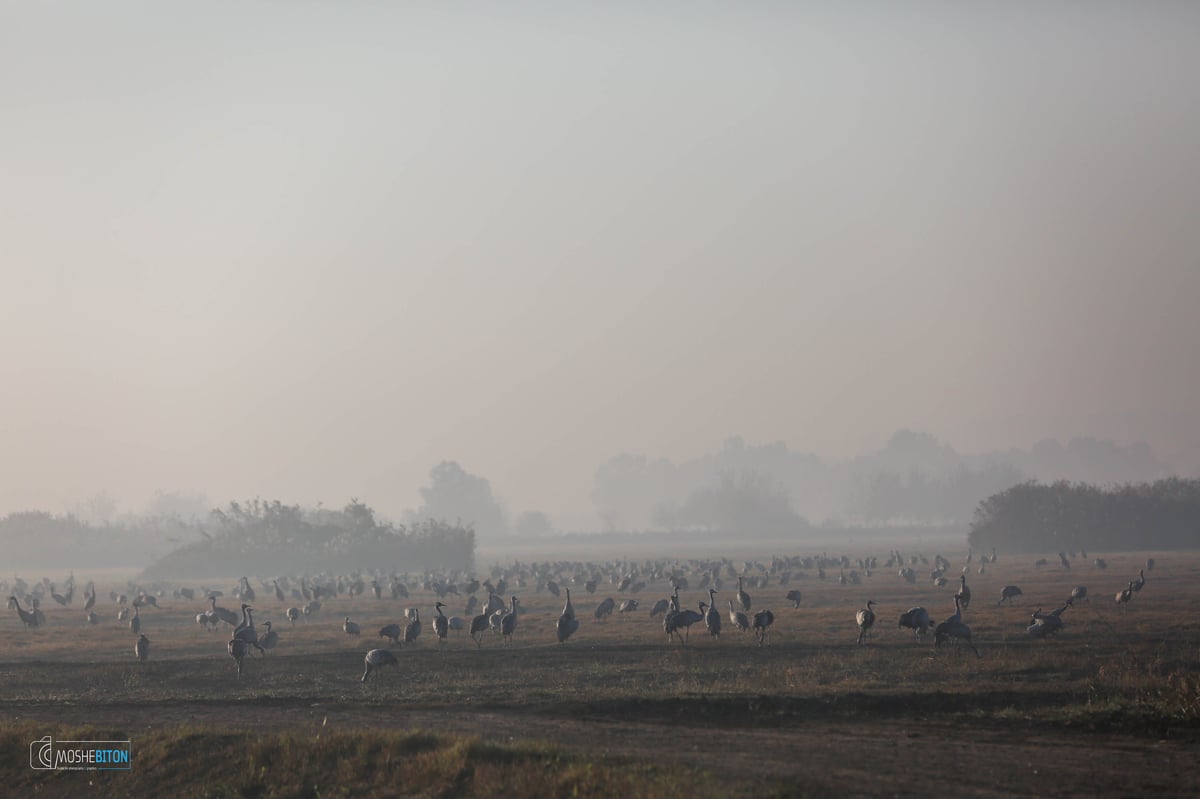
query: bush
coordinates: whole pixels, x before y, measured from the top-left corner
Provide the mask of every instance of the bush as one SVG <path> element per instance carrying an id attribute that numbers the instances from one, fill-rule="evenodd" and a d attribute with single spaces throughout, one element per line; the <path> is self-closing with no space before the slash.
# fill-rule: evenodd
<path id="1" fill-rule="evenodd" d="M 310 510 L 257 499 L 243 504 L 231 503 L 227 509 L 212 512 L 218 531 L 202 540 L 175 550 L 149 566 L 143 575 L 148 579 L 157 579 L 202 576 L 235 576 L 256 572 L 275 574 L 285 572 L 350 571 L 366 566 L 407 571 L 440 570 L 471 570 L 474 565 L 475 533 L 470 527 L 429 519 L 409 528 L 376 521 L 373 510 L 354 499 L 342 511 Z"/>

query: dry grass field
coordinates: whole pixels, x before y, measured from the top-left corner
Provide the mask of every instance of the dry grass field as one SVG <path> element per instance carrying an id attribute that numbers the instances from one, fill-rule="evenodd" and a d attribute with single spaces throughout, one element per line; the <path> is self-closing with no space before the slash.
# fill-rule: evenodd
<path id="1" fill-rule="evenodd" d="M 573 638 L 560 646 L 553 631 L 564 600 L 518 587 L 523 612 L 512 644 L 488 633 L 481 648 L 460 632 L 439 647 L 432 630 L 434 596 L 415 590 L 409 600 L 333 597 L 310 622 L 287 623 L 284 604 L 259 592 L 255 623 L 273 620 L 282 640 L 270 655 L 248 657 L 240 681 L 225 647 L 229 630 L 203 631 L 193 620 L 207 603 L 164 598 L 140 615 L 152 648 L 148 663 L 135 662 L 132 636 L 107 597 L 111 585 L 98 581 L 100 625 L 88 625 L 80 608 L 43 604 L 48 623 L 27 631 L 10 609 L 1 621 L 3 780 L 9 795 L 346 796 L 917 796 L 1200 796 L 1200 555 L 1189 553 L 1107 553 L 1104 571 L 1078 558 L 1069 572 L 1056 563 L 1036 569 L 1034 556 L 1001 556 L 982 575 L 970 564 L 971 604 L 964 614 L 983 657 L 896 626 L 901 611 L 926 606 L 937 623 L 950 615 L 964 553 L 951 553 L 950 584 L 937 589 L 922 564 L 912 585 L 882 565 L 887 551 L 876 551 L 880 566 L 859 585 L 839 585 L 837 570 L 751 590 L 755 610 L 770 606 L 777 617 L 764 647 L 732 629 L 726 610 L 737 583 L 727 579 L 717 598 L 724 622 L 719 640 L 696 624 L 686 646 L 669 642 L 648 608 L 671 591 L 666 581 L 651 583 L 639 593 L 640 611 L 595 622 L 591 612 L 602 597 L 626 598 L 611 585 L 571 590 L 581 626 Z M 135 754 L 130 772 L 42 772 L 28 767 L 28 743 L 48 733 L 58 738 L 129 738 Z M 1058 608 L 1077 584 L 1087 585 L 1091 599 L 1066 610 L 1061 633 L 1033 641 L 1025 630 L 1033 610 Z M 410 606 L 421 608 L 425 630 L 413 647 L 395 647 L 375 634 Z M 374 646 L 392 649 L 401 661 L 362 684 L 363 654 Z M 1151 555 L 1157 560 L 1144 589 L 1123 609 L 1113 599 Z M 856 645 L 855 613 L 872 598 L 878 619 L 866 645 Z M 681 597 L 686 608 L 708 599 L 693 578 Z M 1024 591 L 1011 605 L 996 605 L 1007 583 Z M 348 637 L 340 627 L 346 615 L 362 625 L 362 636 Z M 783 598 L 790 587 L 804 593 L 798 610 Z M 449 597 L 447 613 L 462 615 L 464 598 Z M 236 608 L 230 579 L 220 604 Z"/>

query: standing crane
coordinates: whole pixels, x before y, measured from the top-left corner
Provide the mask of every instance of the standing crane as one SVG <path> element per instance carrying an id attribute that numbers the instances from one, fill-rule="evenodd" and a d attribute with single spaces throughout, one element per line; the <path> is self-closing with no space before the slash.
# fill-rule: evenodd
<path id="1" fill-rule="evenodd" d="M 871 607 L 876 603 L 872 600 L 868 600 L 865 607 L 856 613 L 856 623 L 860 630 L 857 642 L 859 645 L 863 644 L 870 629 L 873 625 L 875 621 L 875 613 Z"/>
<path id="2" fill-rule="evenodd" d="M 434 631 L 440 644 L 445 644 L 449 629 L 449 621 L 442 609 L 445 605 L 440 601 L 435 603 L 435 607 L 436 615 L 433 622 Z"/>
<path id="3" fill-rule="evenodd" d="M 483 612 L 490 616 L 505 609 L 505 605 L 499 595 L 493 591 L 489 593 L 489 597 L 484 605 Z"/>
<path id="4" fill-rule="evenodd" d="M 502 639 L 511 642 L 513 634 L 517 626 L 519 601 L 516 596 L 512 596 L 509 612 L 504 615 L 501 620 L 500 629 L 502 635 Z"/>
<path id="5" fill-rule="evenodd" d="M 469 634 L 473 640 L 477 643 L 477 648 L 481 648 L 483 634 L 489 629 L 490 613 L 484 612 L 473 617 L 470 624 L 469 630 Z"/>
<path id="6" fill-rule="evenodd" d="M 266 633 L 259 639 L 258 644 L 261 650 L 265 652 L 275 647 L 279 640 L 279 634 L 272 630 L 272 621 L 266 621 L 264 624 L 266 628 Z"/>
<path id="7" fill-rule="evenodd" d="M 1135 591 L 1134 586 L 1134 582 L 1130 581 L 1127 588 L 1126 588 L 1116 593 L 1116 603 L 1123 608 L 1127 608 L 1128 604 L 1131 600 Z"/>
<path id="8" fill-rule="evenodd" d="M 15 609 L 21 622 L 22 622 L 28 630 L 38 626 L 38 621 L 34 613 L 21 608 L 15 595 L 9 596 L 8 604 L 11 609 Z"/>
<path id="9" fill-rule="evenodd" d="M 732 600 L 727 600 L 729 608 L 729 617 L 730 621 L 739 632 L 744 632 L 750 629 L 750 620 L 746 613 L 735 609 Z"/>
<path id="10" fill-rule="evenodd" d="M 736 593 L 736 599 L 742 611 L 747 612 L 751 610 L 752 604 L 751 597 L 743 588 L 743 577 L 738 577 L 738 590 Z"/>
<path id="11" fill-rule="evenodd" d="M 954 595 L 961 600 L 961 604 L 964 609 L 969 606 L 971 598 L 971 592 L 965 581 L 965 574 L 960 576 L 961 585 L 959 591 Z"/>
<path id="12" fill-rule="evenodd" d="M 678 626 L 677 621 L 680 613 L 680 609 L 678 597 L 678 589 L 677 586 L 669 600 L 669 609 L 664 613 L 663 620 L 663 628 L 670 642 L 678 633 Z M 682 644 L 682 636 L 680 638 Z"/>
<path id="13" fill-rule="evenodd" d="M 769 609 L 764 609 L 754 613 L 753 630 L 757 636 L 759 646 L 763 645 L 769 630 L 774 621 L 774 613 Z"/>
<path id="14" fill-rule="evenodd" d="M 422 624 L 419 617 L 419 609 L 413 608 L 412 617 L 404 629 L 403 644 L 414 644 L 422 631 Z"/>
<path id="15" fill-rule="evenodd" d="M 675 633 L 681 628 L 685 631 L 682 641 L 686 646 L 690 633 L 690 627 L 694 624 L 704 620 L 704 613 L 705 603 L 699 603 L 700 612 L 689 609 L 682 609 L 675 614 L 673 621 Z"/>
<path id="16" fill-rule="evenodd" d="M 242 606 L 243 620 L 235 629 L 233 635 L 233 639 L 245 642 L 247 645 L 247 652 L 249 646 L 253 646 L 259 650 L 262 655 L 266 653 L 259 644 L 257 632 L 252 618 L 253 608 L 243 602 Z"/>
<path id="17" fill-rule="evenodd" d="M 570 596 L 570 590 L 567 586 L 566 591 L 567 598 L 561 614 L 556 623 L 556 636 L 559 643 L 563 643 L 578 630 L 579 624 Z"/>
<path id="18" fill-rule="evenodd" d="M 721 616 L 715 605 L 715 595 L 717 592 L 713 589 L 709 590 L 710 601 L 704 613 L 704 619 L 706 627 L 710 635 L 715 638 L 719 638 L 721 630 Z"/>
<path id="19" fill-rule="evenodd" d="M 236 663 L 237 675 L 240 680 L 243 672 L 243 660 L 249 651 L 250 644 L 245 640 L 237 638 L 233 638 L 227 644 L 227 650 Z"/>
<path id="20" fill-rule="evenodd" d="M 935 646 L 939 646 L 947 640 L 952 638 L 958 641 L 964 641 L 968 644 L 978 657 L 982 657 L 972 640 L 970 628 L 961 621 L 961 612 L 960 599 L 955 596 L 956 613 L 935 628 Z"/>

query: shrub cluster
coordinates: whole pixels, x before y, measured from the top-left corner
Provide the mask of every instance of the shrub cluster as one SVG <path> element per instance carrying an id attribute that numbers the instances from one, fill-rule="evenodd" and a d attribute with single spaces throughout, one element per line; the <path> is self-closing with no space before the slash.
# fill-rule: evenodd
<path id="1" fill-rule="evenodd" d="M 1105 488 L 1062 481 L 1047 485 L 1032 481 L 1019 484 L 983 500 L 976 510 L 968 541 L 977 550 L 987 550 L 994 547 L 1011 552 L 1059 552 L 1091 549 L 1103 551 L 1195 549 L 1200 542 L 1200 480 L 1171 478 L 1152 483 L 1130 484 Z"/>
<path id="2" fill-rule="evenodd" d="M 144 575 L 150 579 L 291 572 L 348 571 L 365 567 L 406 572 L 430 570 L 471 570 L 474 564 L 475 532 L 469 527 L 430 518 L 409 528 L 377 520 L 371 508 L 354 499 L 340 511 L 313 509 L 256 499 L 245 503 L 232 502 L 227 508 L 214 511 L 215 533 L 205 532 L 203 539 L 170 552 L 147 568 Z"/>

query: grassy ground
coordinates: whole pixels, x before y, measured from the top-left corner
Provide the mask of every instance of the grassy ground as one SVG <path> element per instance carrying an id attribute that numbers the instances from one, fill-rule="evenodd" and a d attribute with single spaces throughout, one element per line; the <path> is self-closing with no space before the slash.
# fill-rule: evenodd
<path id="1" fill-rule="evenodd" d="M 659 766 L 632 762 L 599 762 L 543 744 L 494 744 L 478 738 L 392 730 L 257 734 L 245 731 L 221 732 L 192 724 L 159 732 L 138 742 L 136 767 L 125 773 L 40 772 L 20 767 L 6 769 L 6 791 L 52 795 L 87 793 L 124 796 L 256 797 L 260 796 L 319 797 L 372 796 L 495 796 L 500 786 L 520 796 L 673 797 L 720 797 L 728 794 L 719 781 L 676 765 Z M 104 740 L 123 732 L 111 729 L 22 723 L 0 730 L 0 745 L 6 752 L 27 749 L 29 741 L 51 733 L 56 740 Z"/>
<path id="2" fill-rule="evenodd" d="M 362 795 L 487 796 L 508 785 L 531 796 L 816 795 L 913 795 L 935 789 L 958 795 L 1085 795 L 1114 790 L 1121 794 L 1200 795 L 1200 555 L 1158 553 L 1144 590 L 1123 610 L 1112 599 L 1147 558 L 1140 554 L 1105 554 L 1109 567 L 1035 568 L 1033 557 L 1001 557 L 980 576 L 975 558 L 967 577 L 974 597 L 964 616 L 984 657 L 954 646 L 937 647 L 896 626 L 901 611 L 923 604 L 938 621 L 952 614 L 955 582 L 939 590 L 919 564 L 915 586 L 882 567 L 859 585 L 839 585 L 837 572 L 751 590 L 755 608 L 772 607 L 777 619 L 765 646 L 732 630 L 726 615 L 719 640 L 694 627 L 688 645 L 671 644 L 647 609 L 670 588 L 654 582 L 641 592 L 642 610 L 598 623 L 590 613 L 603 596 L 624 597 L 612 586 L 572 593 L 581 628 L 564 646 L 553 639 L 562 599 L 517 589 L 524 610 L 511 645 L 489 635 L 479 649 L 463 632 L 439 647 L 432 634 L 433 597 L 416 592 L 408 601 L 333 598 L 310 623 L 287 624 L 283 605 L 259 594 L 256 621 L 274 620 L 283 640 L 272 654 L 247 660 L 241 681 L 225 648 L 229 630 L 202 631 L 193 620 L 206 603 L 164 600 L 140 615 L 152 648 L 148 664 L 134 661 L 132 636 L 100 588 L 103 624 L 87 626 L 80 609 L 46 607 L 47 625 L 26 632 L 11 610 L 0 624 L 6 644 L 0 653 L 6 784 L 53 795 L 87 787 L 101 795 L 317 796 Z M 135 759 L 131 774 L 38 773 L 27 768 L 28 741 L 82 724 L 133 740 Z M 1031 640 L 1025 632 L 1032 609 L 1055 609 L 1080 582 L 1093 598 L 1064 612 L 1064 631 L 1050 640 Z M 409 606 L 420 607 L 427 627 L 415 648 L 397 648 L 373 635 Z M 360 684 L 363 653 L 376 646 L 395 650 L 401 663 Z M 866 646 L 858 646 L 854 614 L 869 599 L 876 600 L 877 623 Z M 1006 583 L 1024 591 L 1012 606 L 995 604 Z M 363 627 L 357 639 L 340 630 L 347 614 Z M 804 592 L 799 609 L 782 599 L 789 587 Z M 707 599 L 707 592 L 684 591 L 686 607 Z M 717 605 L 733 598 L 737 581 L 727 581 Z M 959 572 L 964 557 L 947 552 Z"/>

